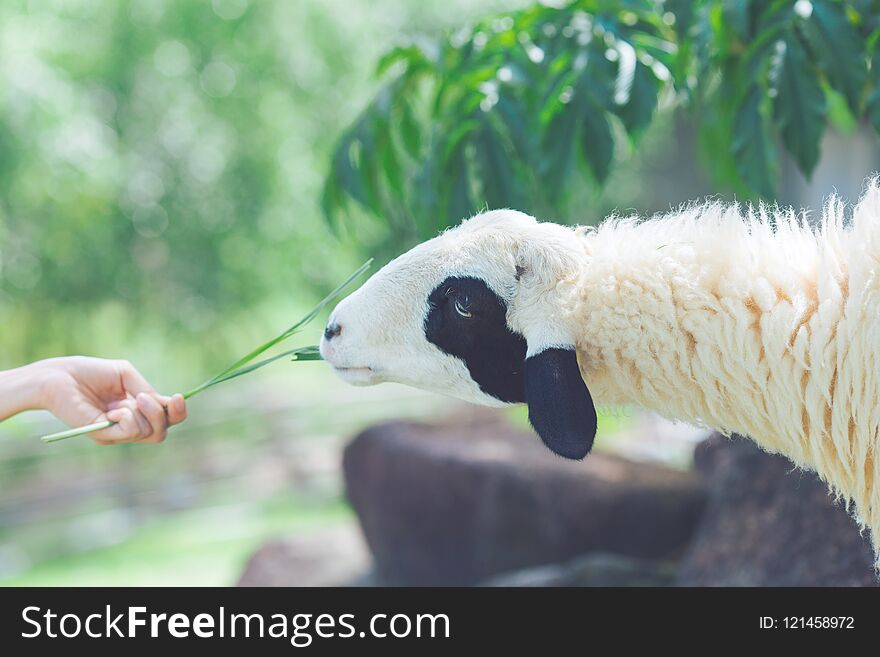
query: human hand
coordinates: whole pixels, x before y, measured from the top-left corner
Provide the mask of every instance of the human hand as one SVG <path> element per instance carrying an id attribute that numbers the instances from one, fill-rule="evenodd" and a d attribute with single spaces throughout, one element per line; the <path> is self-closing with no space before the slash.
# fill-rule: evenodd
<path id="1" fill-rule="evenodd" d="M 127 361 L 75 356 L 40 361 L 27 366 L 41 382 L 35 406 L 49 411 L 70 426 L 78 426 L 107 420 L 117 423 L 107 428 L 88 435 L 97 443 L 104 445 L 129 442 L 158 443 L 165 439 L 168 427 L 183 421 L 187 413 L 183 395 L 166 396 L 157 393 L 138 371 Z"/>

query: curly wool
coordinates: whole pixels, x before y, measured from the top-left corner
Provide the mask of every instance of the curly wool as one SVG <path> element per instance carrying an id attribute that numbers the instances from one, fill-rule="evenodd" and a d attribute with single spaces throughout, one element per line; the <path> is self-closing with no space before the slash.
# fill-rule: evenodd
<path id="1" fill-rule="evenodd" d="M 875 467 L 880 407 L 880 186 L 871 181 L 847 223 L 844 204 L 832 197 L 815 228 L 794 211 L 765 206 L 746 209 L 714 203 L 684 207 L 680 211 L 641 222 L 634 218 L 611 218 L 596 229 L 577 229 L 585 257 L 572 278 L 561 282 L 557 291 L 567 312 L 578 319 L 577 349 L 582 374 L 598 403 L 636 403 L 671 418 L 749 436 L 767 451 L 786 455 L 799 466 L 816 471 L 838 496 L 853 502 L 856 520 L 870 531 L 875 548 L 880 538 L 880 468 Z"/>

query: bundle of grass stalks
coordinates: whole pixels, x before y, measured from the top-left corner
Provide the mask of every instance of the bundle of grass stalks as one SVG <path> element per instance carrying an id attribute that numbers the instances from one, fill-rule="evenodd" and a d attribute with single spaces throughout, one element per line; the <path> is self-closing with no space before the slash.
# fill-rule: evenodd
<path id="1" fill-rule="evenodd" d="M 275 337 L 256 348 L 202 384 L 184 393 L 183 398 L 188 399 L 214 386 L 250 373 L 283 358 L 290 357 L 291 361 L 307 361 L 322 360 L 316 345 L 294 348 L 255 362 L 258 357 L 297 333 L 314 318 L 353 281 L 365 272 L 372 262 L 372 258 L 360 267 L 297 322 Z M 55 442 L 101 430 L 112 426 L 114 422 L 108 420 L 44 436 L 40 439 L 47 443 Z"/>

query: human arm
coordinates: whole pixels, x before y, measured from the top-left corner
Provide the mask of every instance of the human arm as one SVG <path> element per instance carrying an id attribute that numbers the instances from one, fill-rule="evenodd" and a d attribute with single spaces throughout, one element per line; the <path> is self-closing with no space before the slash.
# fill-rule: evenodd
<path id="1" fill-rule="evenodd" d="M 74 426 L 109 420 L 117 424 L 89 435 L 99 444 L 110 444 L 123 442 L 142 442 L 155 443 L 163 441 L 169 427 L 182 421 L 186 418 L 185 401 L 181 395 L 168 396 L 157 393 L 138 371 L 126 361 L 75 356 L 38 361 L 15 369 L 0 372 L 0 421 L 25 410 L 40 409 L 48 410 L 69 425 Z"/>

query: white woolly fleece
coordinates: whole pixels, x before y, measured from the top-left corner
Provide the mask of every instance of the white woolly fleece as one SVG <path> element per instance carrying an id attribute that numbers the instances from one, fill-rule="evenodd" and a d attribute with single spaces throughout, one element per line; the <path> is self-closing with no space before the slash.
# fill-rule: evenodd
<path id="1" fill-rule="evenodd" d="M 578 354 L 583 376 L 598 403 L 636 403 L 668 417 L 748 436 L 768 451 L 786 455 L 798 465 L 816 471 L 837 495 L 855 503 L 856 520 L 869 528 L 875 549 L 880 538 L 880 470 L 875 463 L 880 419 L 880 191 L 874 179 L 855 208 L 850 225 L 845 226 L 844 205 L 832 197 L 815 229 L 789 209 L 762 207 L 741 213 L 739 207 L 716 204 L 697 205 L 646 221 L 612 218 L 595 230 L 577 229 L 585 257 L 576 277 L 564 283 L 565 305 L 579 321 Z"/>
<path id="2" fill-rule="evenodd" d="M 342 326 L 341 336 L 321 344 L 321 353 L 343 378 L 357 384 L 397 381 L 486 404 L 501 405 L 476 386 L 463 362 L 427 342 L 424 331 L 428 295 L 446 276 L 476 276 L 508 304 L 507 325 L 527 340 L 529 356 L 553 345 L 576 347 L 582 375 L 597 404 L 637 404 L 674 419 L 749 436 L 768 451 L 785 454 L 799 466 L 816 471 L 838 496 L 854 503 L 856 520 L 869 529 L 876 549 L 880 540 L 880 469 L 875 462 L 880 424 L 880 185 L 872 180 L 846 226 L 843 203 L 831 198 L 815 228 L 791 210 L 764 206 L 754 209 L 708 202 L 649 219 L 610 218 L 597 229 L 560 227 L 508 209 L 483 213 L 398 257 L 337 306 L 330 320 Z"/>

